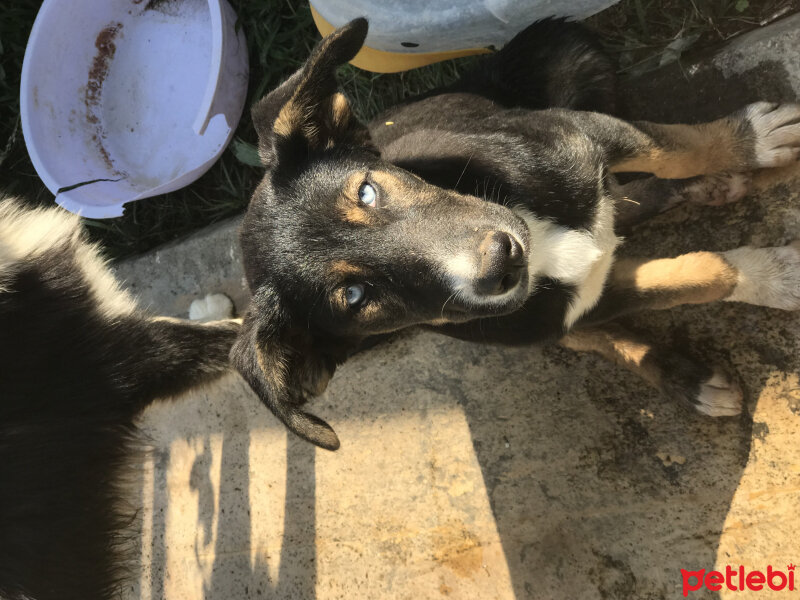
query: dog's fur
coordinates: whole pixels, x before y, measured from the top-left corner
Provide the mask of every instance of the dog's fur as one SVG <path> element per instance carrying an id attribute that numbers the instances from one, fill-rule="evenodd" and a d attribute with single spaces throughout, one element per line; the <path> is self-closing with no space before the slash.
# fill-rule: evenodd
<path id="1" fill-rule="evenodd" d="M 125 545 L 120 533 L 136 509 L 125 510 L 119 485 L 141 445 L 135 433 L 134 418 L 152 400 L 176 394 L 224 373 L 239 324 L 227 320 L 202 324 L 174 319 L 154 318 L 138 311 L 131 297 L 120 289 L 94 247 L 86 242 L 77 218 L 58 208 L 29 210 L 13 199 L 0 200 L 0 491 L 0 599 L 85 600 L 114 597 L 125 571 Z"/>
<path id="2" fill-rule="evenodd" d="M 365 127 L 351 114 L 345 97 L 336 91 L 335 68 L 357 54 L 367 34 L 367 22 L 360 18 L 337 30 L 317 45 L 304 67 L 254 106 L 252 115 L 266 172 L 252 199 L 241 232 L 245 268 L 253 299 L 231 357 L 235 366 L 260 397 L 292 431 L 324 448 L 337 449 L 339 440 L 327 423 L 301 409 L 303 402 L 324 390 L 336 366 L 369 337 L 420 324 L 465 339 L 510 344 L 560 340 L 567 347 L 598 352 L 640 373 L 648 381 L 709 415 L 738 414 L 742 395 L 730 375 L 652 345 L 607 322 L 630 311 L 720 300 L 734 300 L 792 310 L 800 308 L 800 254 L 798 246 L 764 249 L 741 248 L 727 253 L 696 253 L 672 259 L 614 261 L 619 229 L 686 199 L 710 203 L 736 199 L 745 193 L 743 171 L 792 163 L 800 151 L 800 106 L 757 103 L 718 121 L 696 126 L 625 122 L 613 117 L 615 81 L 612 66 L 581 27 L 554 19 L 534 24 L 452 85 L 394 107 Z M 613 172 L 647 172 L 660 177 L 620 186 Z"/>

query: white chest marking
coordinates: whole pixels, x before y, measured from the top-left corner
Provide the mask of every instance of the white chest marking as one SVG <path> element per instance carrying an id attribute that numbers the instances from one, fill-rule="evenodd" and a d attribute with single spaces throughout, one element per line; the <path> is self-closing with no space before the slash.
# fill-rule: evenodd
<path id="1" fill-rule="evenodd" d="M 600 297 L 613 261 L 614 252 L 620 241 L 613 231 L 613 200 L 602 197 L 590 231 L 568 229 L 538 218 L 523 209 L 514 209 L 526 220 L 530 233 L 529 262 L 529 293 L 534 293 L 537 280 L 542 277 L 548 277 L 576 287 L 576 292 L 565 315 L 564 325 L 568 329 L 584 314 L 595 306 Z"/>

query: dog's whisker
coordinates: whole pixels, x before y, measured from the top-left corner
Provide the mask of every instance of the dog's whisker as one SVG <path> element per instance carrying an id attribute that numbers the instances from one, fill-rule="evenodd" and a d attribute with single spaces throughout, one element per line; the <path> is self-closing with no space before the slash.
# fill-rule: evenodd
<path id="1" fill-rule="evenodd" d="M 469 164 L 471 161 L 474 154 L 471 154 L 467 161 L 461 174 L 453 187 L 455 189 L 457 188 L 467 169 Z"/>
<path id="2" fill-rule="evenodd" d="M 460 288 L 457 288 L 445 301 L 442 306 L 440 313 L 441 318 L 444 318 L 444 311 L 446 306 L 448 302 L 456 296 L 460 290 Z"/>

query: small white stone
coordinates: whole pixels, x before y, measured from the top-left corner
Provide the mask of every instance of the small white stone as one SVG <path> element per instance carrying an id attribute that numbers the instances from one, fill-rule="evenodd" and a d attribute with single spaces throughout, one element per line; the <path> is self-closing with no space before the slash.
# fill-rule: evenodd
<path id="1" fill-rule="evenodd" d="M 225 294 L 209 294 L 201 299 L 196 299 L 191 303 L 189 311 L 189 319 L 196 321 L 209 321 L 227 319 L 233 316 L 233 303 Z"/>

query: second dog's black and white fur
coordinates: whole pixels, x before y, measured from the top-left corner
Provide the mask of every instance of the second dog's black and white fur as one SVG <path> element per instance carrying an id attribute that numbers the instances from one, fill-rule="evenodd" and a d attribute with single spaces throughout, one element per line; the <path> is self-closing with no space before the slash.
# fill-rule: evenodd
<path id="1" fill-rule="evenodd" d="M 151 316 L 138 310 L 133 299 L 120 288 L 94 246 L 87 243 L 78 218 L 58 208 L 31 210 L 12 199 L 0 199 L 0 597 L 4 600 L 92 600 L 114 597 L 126 574 L 126 541 L 121 537 L 124 526 L 135 516 L 137 507 L 126 508 L 119 485 L 139 458 L 142 447 L 133 420 L 152 400 L 174 395 L 222 375 L 228 367 L 228 353 L 238 330 L 238 323 L 227 320 L 203 324 Z"/>

